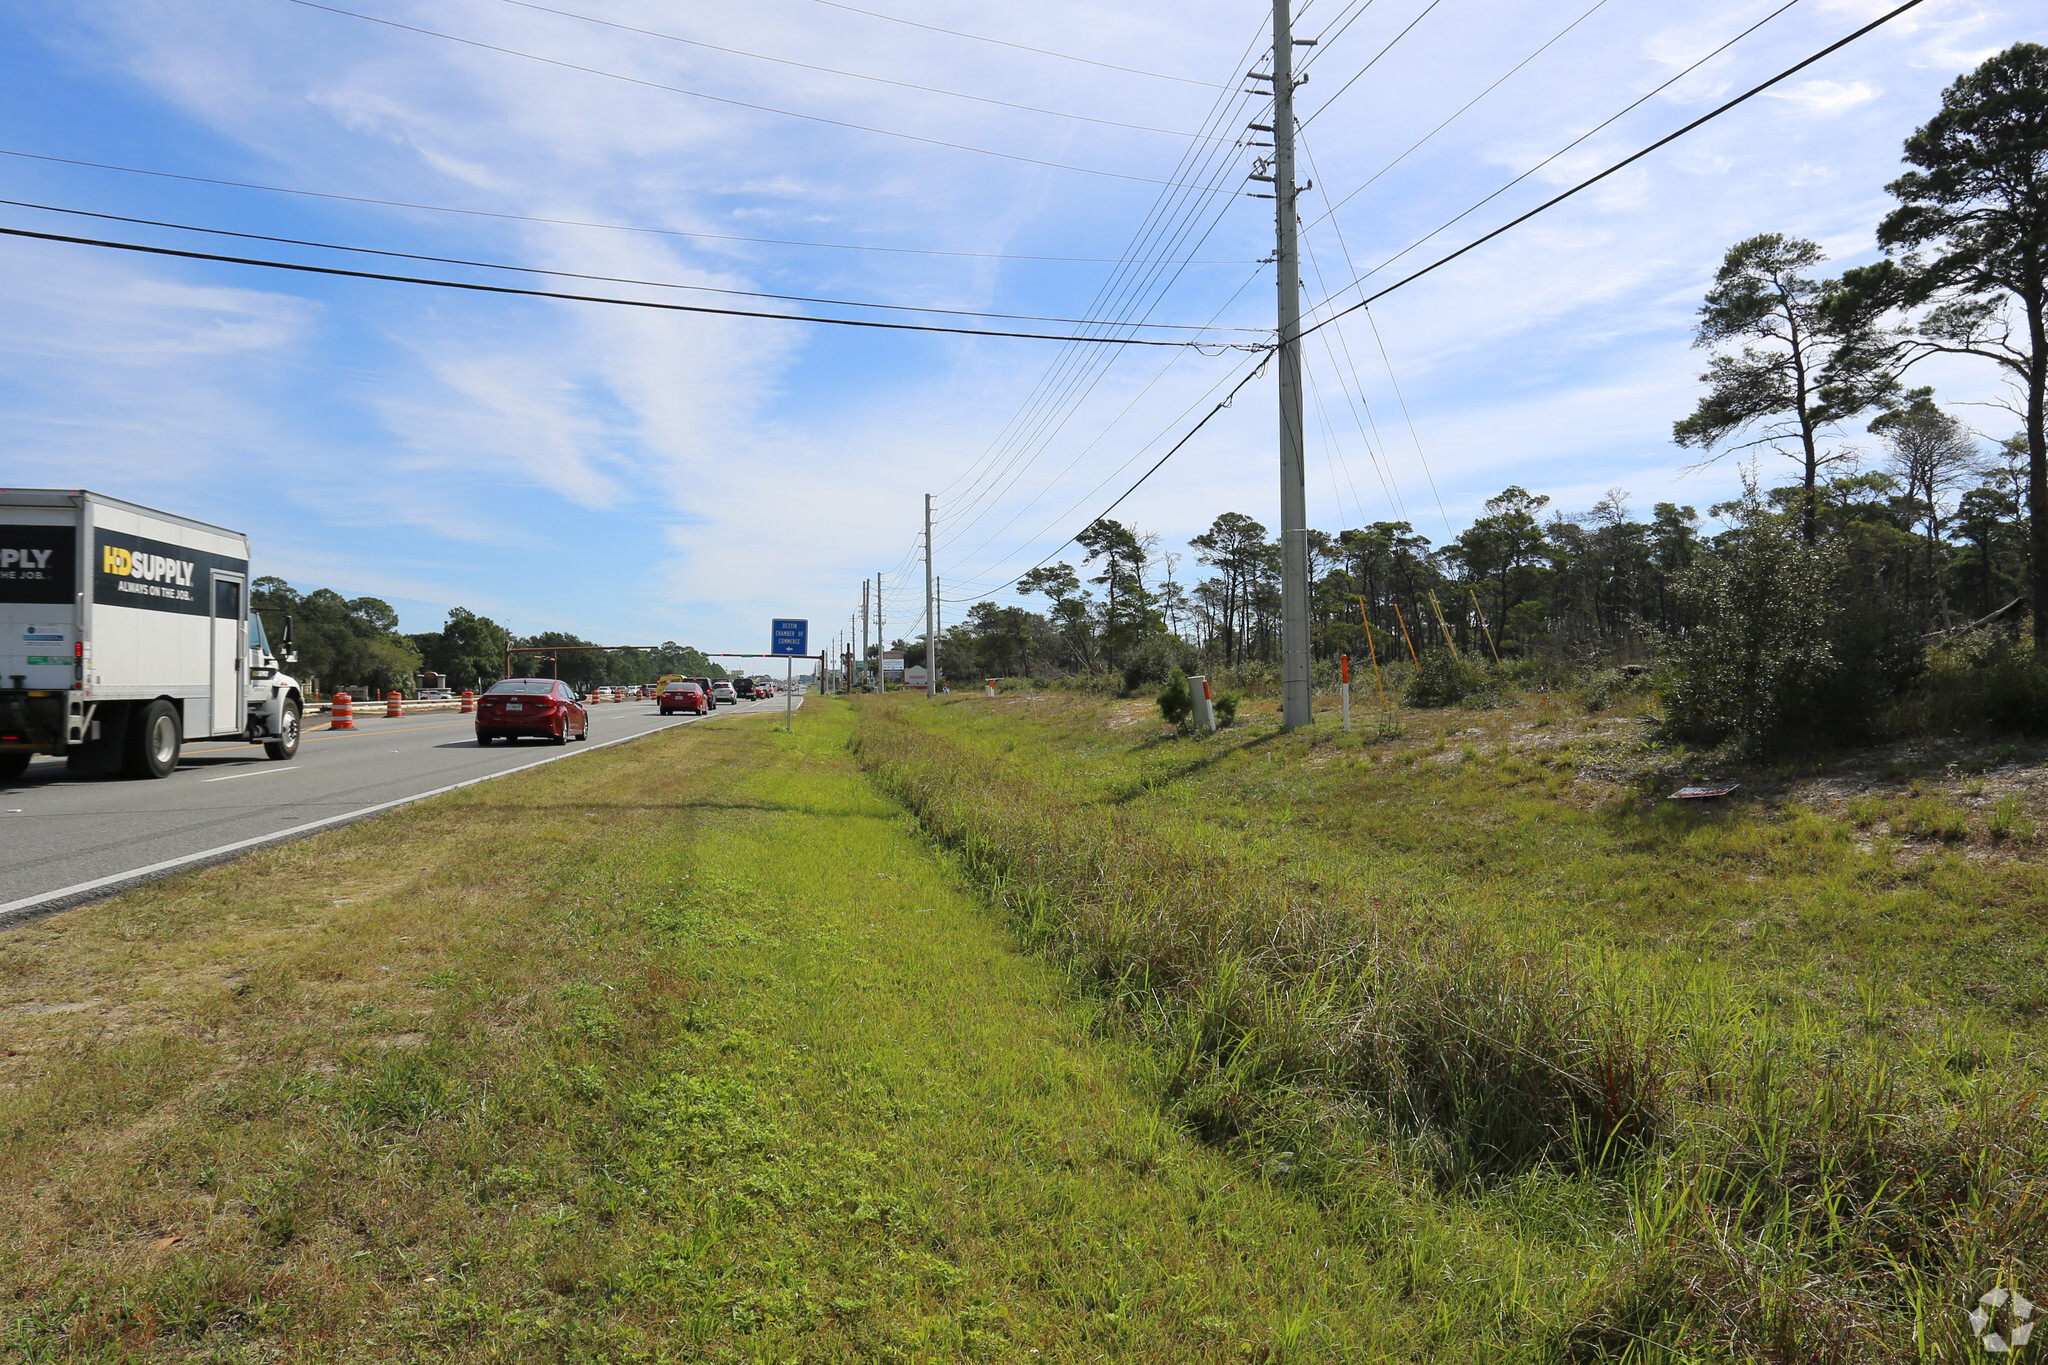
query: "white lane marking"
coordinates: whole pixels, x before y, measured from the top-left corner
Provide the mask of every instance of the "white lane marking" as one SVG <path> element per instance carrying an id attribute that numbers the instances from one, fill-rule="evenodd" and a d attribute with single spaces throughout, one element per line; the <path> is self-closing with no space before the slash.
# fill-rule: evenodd
<path id="1" fill-rule="evenodd" d="M 515 767 L 335 815 L 66 887 L 0 904 L 0 927 L 20 915 L 51 902 L 140 881 L 190 865 L 279 842 L 547 764 L 622 744 L 672 727 L 664 726 L 557 754 Z"/>
<path id="2" fill-rule="evenodd" d="M 294 772 L 298 770 L 293 766 L 280 766 L 200 780 L 206 783 L 234 780 L 247 777 Z"/>

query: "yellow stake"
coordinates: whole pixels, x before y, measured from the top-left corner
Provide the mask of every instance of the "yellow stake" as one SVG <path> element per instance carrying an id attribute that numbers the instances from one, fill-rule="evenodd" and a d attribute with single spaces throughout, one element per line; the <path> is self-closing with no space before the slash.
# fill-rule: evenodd
<path id="1" fill-rule="evenodd" d="M 1459 657 L 1444 617 L 1443 611 L 1434 591 L 1430 589 L 1428 596 L 1438 616 L 1440 628 L 1450 651 L 1455 660 Z"/>
<path id="2" fill-rule="evenodd" d="M 1357 598 L 1361 611 L 1361 619 L 1364 626 L 1369 648 L 1369 654 L 1375 675 L 1376 682 L 1382 701 L 1383 709 L 1388 705 L 1382 677 L 1376 660 L 1376 647 L 1373 640 L 1373 630 L 1367 614 L 1365 602 L 1361 594 Z"/>
<path id="3" fill-rule="evenodd" d="M 1411 653 L 1411 660 L 1419 671 L 1419 658 L 1411 637 L 1405 625 L 1405 619 L 1396 601 L 1393 605 L 1405 642 Z"/>
<path id="4" fill-rule="evenodd" d="M 1476 613 L 1481 622 L 1489 647 L 1498 667 L 1501 661 L 1489 626 L 1477 599 L 1475 591 L 1468 586 L 1468 594 L 1471 598 Z"/>

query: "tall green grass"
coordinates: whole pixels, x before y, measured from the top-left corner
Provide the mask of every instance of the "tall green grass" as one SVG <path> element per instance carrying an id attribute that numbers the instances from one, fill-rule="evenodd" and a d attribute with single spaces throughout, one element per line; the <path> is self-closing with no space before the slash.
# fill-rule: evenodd
<path id="1" fill-rule="evenodd" d="M 1013 918 L 1020 934 L 1108 997 L 1128 1026 L 1170 1058 L 1174 1112 L 1196 1133 L 1313 1182 L 1338 1203 L 1357 1164 L 1388 1162 L 1453 1201 L 1533 1172 L 1595 1180 L 1606 1191 L 1632 1270 L 1592 1291 L 1576 1320 L 1540 1344 L 1560 1359 L 1961 1360 L 1979 1354 L 1963 1315 L 1993 1283 L 2042 1286 L 2048 1137 L 2026 1069 L 1982 1055 L 1943 1021 L 1901 1029 L 1873 996 L 1870 1028 L 1856 1033 L 1797 1002 L 1778 1006 L 1724 977 L 1491 921 L 1383 876 L 1338 883 L 1294 845 L 1266 844 L 1211 783 L 1199 819 L 1173 799 L 1174 779 L 1119 782 L 1115 748 L 1089 741 L 1099 771 L 1084 778 L 1061 756 L 1059 726 L 1100 724 L 1084 703 L 1035 721 L 886 703 L 861 706 L 859 758 Z M 1189 742 L 1180 780 L 1232 755 L 1210 739 Z M 1317 750 L 1309 740 L 1268 748 L 1265 763 L 1306 766 Z"/>

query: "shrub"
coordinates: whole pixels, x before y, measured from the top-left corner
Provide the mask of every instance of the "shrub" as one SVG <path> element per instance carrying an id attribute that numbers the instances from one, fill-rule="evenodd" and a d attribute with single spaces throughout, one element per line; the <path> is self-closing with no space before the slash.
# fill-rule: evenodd
<path id="1" fill-rule="evenodd" d="M 1219 728 L 1229 726 L 1235 723 L 1240 699 L 1237 694 L 1227 692 L 1213 698 L 1213 708 Z"/>
<path id="2" fill-rule="evenodd" d="M 2014 639 L 1990 632 L 1980 632 L 1973 637 L 1931 650 L 1920 684 L 1894 721 L 1903 728 L 1948 730 L 1982 727 L 2013 733 L 2048 733 L 2048 673 L 2025 633 Z"/>
<path id="3" fill-rule="evenodd" d="M 1448 650 L 1436 650 L 1422 656 L 1421 665 L 1406 690 L 1404 699 L 1409 706 L 1427 708 L 1451 706 L 1470 697 L 1489 695 L 1494 690 L 1492 680 L 1480 666 L 1452 655 Z"/>
<path id="4" fill-rule="evenodd" d="M 1193 700 L 1187 676 L 1183 670 L 1175 668 L 1156 699 L 1163 719 L 1177 729 L 1186 729 L 1193 712 Z"/>
<path id="5" fill-rule="evenodd" d="M 1664 689 L 1668 731 L 1678 737 L 1712 744 L 1734 736 L 1753 750 L 1766 750 L 1781 742 L 1820 708 L 1838 668 L 1832 638 L 1839 557 L 1830 547 L 1805 545 L 1791 529 L 1755 512 L 1675 579 L 1674 588 L 1681 605 L 1698 624 L 1663 643 L 1670 670 Z"/>

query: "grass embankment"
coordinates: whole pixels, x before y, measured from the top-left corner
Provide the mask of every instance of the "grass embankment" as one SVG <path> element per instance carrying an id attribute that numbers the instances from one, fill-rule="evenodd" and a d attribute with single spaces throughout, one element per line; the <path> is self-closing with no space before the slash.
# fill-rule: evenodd
<path id="1" fill-rule="evenodd" d="M 1607 1255 L 1578 1215 L 1541 1230 L 1570 1197 L 1445 1206 L 1365 1163 L 1342 1204 L 1291 1189 L 1278 1153 L 1260 1170 L 1194 1141 L 1160 1112 L 1156 1057 L 1103 1034 L 1099 1010 L 1042 962 L 1023 955 L 848 756 L 849 710 L 813 700 L 791 738 L 749 721 L 683 729 L 483 786 L 0 935 L 0 1354 L 11 1360 L 1149 1360 L 1467 1357 L 1465 1339 L 1510 1337 L 1519 1318 L 1554 1315 L 1569 1277 Z"/>
<path id="2" fill-rule="evenodd" d="M 1083 974 L 1165 1061 L 1171 1107 L 1189 1127 L 1272 1167 L 1331 1209 L 1356 1209 L 1359 1189 L 1403 1188 L 1410 1205 L 1486 1216 L 1514 1192 L 1529 1246 L 1581 1246 L 1582 1296 L 1544 1285 L 1495 1339 L 1504 1346 L 1577 1358 L 1958 1360 L 1980 1354 L 1963 1315 L 1994 1284 L 2048 1284 L 2048 1141 L 2038 1099 L 2044 868 L 1943 835 L 1870 838 L 1870 810 L 1840 820 L 1794 802 L 1680 808 L 1595 780 L 1647 741 L 1639 724 L 1571 714 L 1552 700 L 1490 712 L 1408 713 L 1372 738 L 1249 727 L 1197 741 L 1166 738 L 1145 703 L 963 698 L 949 705 L 867 704 L 858 738 L 864 760 L 1012 913 L 1022 933 Z M 1471 1261 L 1432 1265 L 1423 1292 L 1450 1297 Z M 1394 1219 L 1379 1224 L 1390 1252 L 1415 1239 Z"/>

